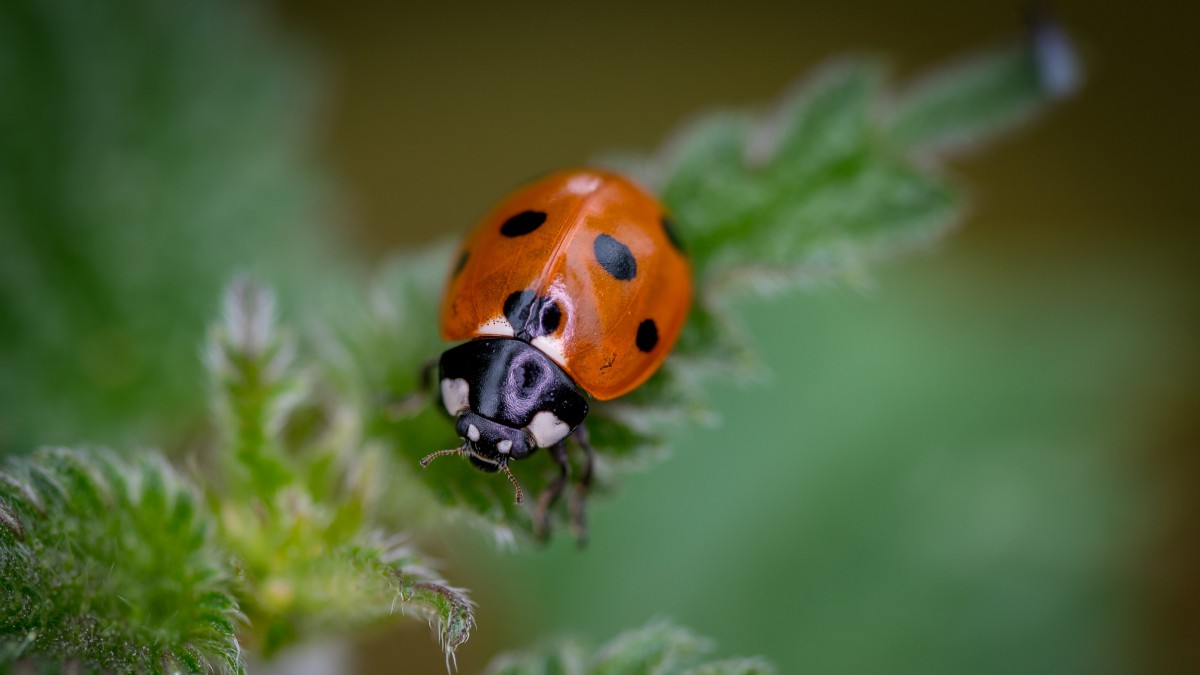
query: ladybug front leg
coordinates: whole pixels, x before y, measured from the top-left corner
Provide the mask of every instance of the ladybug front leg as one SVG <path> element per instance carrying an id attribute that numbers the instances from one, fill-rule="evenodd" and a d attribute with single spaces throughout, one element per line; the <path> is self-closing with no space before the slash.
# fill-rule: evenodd
<path id="1" fill-rule="evenodd" d="M 438 366 L 438 359 L 432 358 L 423 363 L 417 377 L 417 385 L 416 389 L 404 396 L 396 399 L 392 399 L 387 406 L 388 417 L 393 420 L 407 419 L 421 412 L 428 405 L 434 390 L 434 374 Z"/>
<path id="2" fill-rule="evenodd" d="M 561 494 L 570 477 L 570 469 L 565 442 L 561 441 L 548 449 L 551 455 L 560 468 L 559 474 L 539 497 L 534 516 L 535 524 L 535 536 L 540 540 L 545 540 L 549 533 L 549 511 Z"/>
<path id="3" fill-rule="evenodd" d="M 572 522 L 572 528 L 580 547 L 586 546 L 587 534 L 585 505 L 592 479 L 594 466 L 594 451 L 591 445 L 586 425 L 581 424 L 571 436 L 583 451 L 584 457 L 579 479 L 575 484 L 570 499 L 569 506 Z"/>

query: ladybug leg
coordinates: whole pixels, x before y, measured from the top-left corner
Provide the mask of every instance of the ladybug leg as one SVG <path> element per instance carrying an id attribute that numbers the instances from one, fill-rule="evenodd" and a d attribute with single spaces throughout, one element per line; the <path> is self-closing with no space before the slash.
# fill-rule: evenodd
<path id="1" fill-rule="evenodd" d="M 433 376 L 438 364 L 438 358 L 428 358 L 422 365 L 418 377 L 418 390 L 428 394 L 432 390 L 433 384 Z"/>
<path id="2" fill-rule="evenodd" d="M 387 417 L 393 420 L 399 420 L 411 417 L 422 411 L 428 404 L 433 391 L 434 375 L 438 365 L 438 359 L 432 358 L 423 363 L 418 374 L 417 387 L 413 391 L 402 397 L 389 401 L 386 406 Z"/>
<path id="3" fill-rule="evenodd" d="M 585 492 L 589 488 L 591 483 L 594 463 L 594 450 L 590 443 L 590 438 L 585 425 L 581 424 L 575 431 L 572 436 L 575 441 L 584 452 L 584 461 L 578 484 Z"/>
<path id="4" fill-rule="evenodd" d="M 561 441 L 550 448 L 550 453 L 560 469 L 559 475 L 554 479 L 546 490 L 539 496 L 534 516 L 535 536 L 540 540 L 545 540 L 549 533 L 549 511 L 561 494 L 570 477 L 570 468 L 565 443 Z"/>
<path id="5" fill-rule="evenodd" d="M 576 430 L 572 436 L 583 452 L 584 457 L 579 479 L 575 484 L 571 495 L 569 504 L 572 522 L 572 528 L 580 547 L 586 546 L 587 533 L 585 505 L 593 474 L 594 462 L 594 451 L 591 445 L 586 426 L 581 424 Z"/>

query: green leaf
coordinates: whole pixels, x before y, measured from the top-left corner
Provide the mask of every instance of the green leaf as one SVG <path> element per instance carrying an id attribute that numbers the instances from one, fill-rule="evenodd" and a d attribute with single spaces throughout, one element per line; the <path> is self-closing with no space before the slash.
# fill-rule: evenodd
<path id="1" fill-rule="evenodd" d="M 711 303 L 714 296 L 734 290 L 765 291 L 859 275 L 864 265 L 936 238 L 951 225 L 957 200 L 937 173 L 904 157 L 887 144 L 876 110 L 883 105 L 881 69 L 869 62 L 847 61 L 829 67 L 779 104 L 775 112 L 751 124 L 707 123 L 669 145 L 662 153 L 659 185 L 663 199 L 672 210 L 695 266 L 701 301 Z"/>
<path id="2" fill-rule="evenodd" d="M 236 632 L 244 622 L 221 553 L 197 492 L 156 455 L 128 465 L 110 454 L 54 449 L 40 451 L 28 459 L 12 460 L 0 477 L 0 598 L 0 664 L 33 663 L 50 671 L 72 664 L 90 670 L 161 672 L 241 672 L 243 667 Z"/>
<path id="3" fill-rule="evenodd" d="M 658 675 L 772 675 L 775 669 L 761 659 L 740 659 L 710 662 L 704 662 L 703 657 L 712 650 L 711 642 L 669 622 L 660 620 L 620 635 L 599 649 L 589 650 L 576 640 L 562 639 L 537 649 L 497 657 L 486 671 L 491 675 L 639 675 L 647 673 Z"/>
<path id="4" fill-rule="evenodd" d="M 376 624 L 398 615 L 409 615 L 435 622 L 440 643 L 450 657 L 468 638 L 474 622 L 473 605 L 464 591 L 449 585 L 431 571 L 429 565 L 414 551 L 360 529 L 338 536 L 336 516 L 330 506 L 312 502 L 299 492 L 283 492 L 265 521 L 254 508 L 223 508 L 222 517 L 223 532 L 237 558 L 242 577 L 239 597 L 251 624 L 245 634 L 248 643 L 268 656 L 293 643 L 319 635 L 339 634 Z"/>
<path id="5" fill-rule="evenodd" d="M 404 567 L 396 567 L 378 560 L 376 567 L 392 583 L 392 589 L 398 596 L 400 610 L 412 615 L 436 621 L 437 631 L 443 650 L 452 656 L 457 648 L 467 641 L 474 626 L 473 603 L 466 596 L 464 591 L 450 586 L 443 581 L 411 563 Z"/>
<path id="6" fill-rule="evenodd" d="M 276 558 L 244 558 L 246 578 L 244 605 L 251 624 L 245 638 L 266 657 L 293 643 L 317 636 L 345 633 L 403 615 L 426 620 L 435 626 L 441 647 L 450 657 L 467 641 L 474 624 L 474 605 L 463 590 L 451 586 L 428 570 L 415 553 L 383 542 L 369 540 L 361 544 L 325 546 L 294 533 L 290 540 L 281 543 Z"/>

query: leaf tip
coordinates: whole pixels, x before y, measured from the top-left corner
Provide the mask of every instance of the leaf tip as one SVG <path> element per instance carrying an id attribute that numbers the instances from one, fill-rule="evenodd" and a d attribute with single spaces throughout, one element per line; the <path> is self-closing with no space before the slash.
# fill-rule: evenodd
<path id="1" fill-rule="evenodd" d="M 246 276 L 240 274 L 231 281 L 225 293 L 223 304 L 223 319 L 230 341 L 242 351 L 250 355 L 257 355 L 263 353 L 269 345 L 276 316 L 276 300 L 272 292 L 256 283 Z"/>
<path id="2" fill-rule="evenodd" d="M 1054 99 L 1065 99 L 1076 93 L 1082 85 L 1083 75 L 1077 52 L 1066 30 L 1053 14 L 1044 7 L 1031 10 L 1027 16 L 1027 25 L 1028 37 L 1039 81 L 1046 95 Z"/>

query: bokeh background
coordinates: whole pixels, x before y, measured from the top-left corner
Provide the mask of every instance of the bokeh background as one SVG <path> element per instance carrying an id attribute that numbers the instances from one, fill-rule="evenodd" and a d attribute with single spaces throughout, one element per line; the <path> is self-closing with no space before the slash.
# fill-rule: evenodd
<path id="1" fill-rule="evenodd" d="M 562 632 L 597 640 L 665 615 L 716 639 L 722 654 L 763 654 L 787 673 L 1071 673 L 1200 672 L 1200 305 L 1200 200 L 1196 186 L 1195 8 L 1110 6 L 1079 1 L 1053 5 L 1080 48 L 1089 79 L 1080 94 L 1021 132 L 951 166 L 974 202 L 964 226 L 937 249 L 880 269 L 870 289 L 839 288 L 751 304 L 745 313 L 772 376 L 749 387 L 710 383 L 719 425 L 685 430 L 667 462 L 631 479 L 616 499 L 593 506 L 591 547 L 581 553 L 562 538 L 543 548 L 503 553 L 475 533 L 450 531 L 433 540 L 448 577 L 472 590 L 480 606 L 478 630 L 457 659 L 463 673 L 478 673 L 492 654 Z M 157 444 L 186 451 L 203 433 L 195 411 L 204 394 L 197 353 L 227 276 L 246 267 L 272 280 L 298 309 L 329 280 L 363 276 L 390 252 L 460 234 L 495 200 L 526 178 L 616 149 L 650 150 L 676 123 L 708 107 L 766 104 L 801 74 L 847 51 L 884 56 L 899 79 L 1019 31 L 1024 2 L 779 3 L 424 4 L 293 1 L 175 4 L 0 0 L 0 310 L 0 448 L 17 453 L 37 443 Z M 422 626 L 361 637 L 352 655 L 360 672 L 443 672 L 442 657 Z"/>

